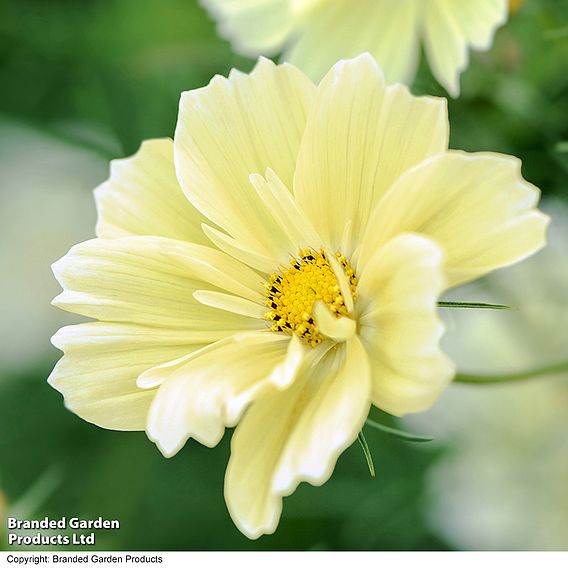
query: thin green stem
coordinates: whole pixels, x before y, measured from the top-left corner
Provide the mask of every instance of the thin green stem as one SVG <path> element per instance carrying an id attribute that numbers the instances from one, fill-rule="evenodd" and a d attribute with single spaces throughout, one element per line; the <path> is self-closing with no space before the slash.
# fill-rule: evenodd
<path id="1" fill-rule="evenodd" d="M 406 441 L 417 442 L 428 442 L 434 439 L 431 437 L 419 435 L 407 432 L 394 428 L 384 425 L 368 418 L 366 421 L 366 425 L 381 431 L 389 435 L 402 439 Z"/>
<path id="2" fill-rule="evenodd" d="M 529 379 L 547 375 L 552 375 L 564 372 L 568 372 L 568 361 L 558 363 L 535 368 L 526 371 L 496 375 L 482 375 L 458 373 L 453 381 L 464 383 L 475 384 L 490 384 L 503 383 Z"/>
<path id="3" fill-rule="evenodd" d="M 453 308 L 483 309 L 508 310 L 512 309 L 508 306 L 500 304 L 483 303 L 477 302 L 462 302 L 438 301 L 438 307 Z"/>
<path id="4" fill-rule="evenodd" d="M 362 431 L 358 435 L 358 440 L 363 451 L 369 471 L 371 477 L 375 478 L 375 469 L 371 452 L 365 437 Z"/>

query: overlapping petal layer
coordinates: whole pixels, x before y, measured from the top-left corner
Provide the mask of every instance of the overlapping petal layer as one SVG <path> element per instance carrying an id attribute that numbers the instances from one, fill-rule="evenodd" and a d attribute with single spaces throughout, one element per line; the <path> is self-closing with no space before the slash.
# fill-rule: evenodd
<path id="1" fill-rule="evenodd" d="M 445 100 L 426 97 L 413 97 L 405 87 L 399 86 L 385 88 L 383 76 L 375 61 L 367 54 L 353 60 L 341 62 L 334 66 L 318 88 L 316 99 L 307 124 L 299 154 L 294 184 L 296 199 L 323 238 L 334 248 L 340 248 L 345 225 L 351 223 L 351 246 L 343 254 L 350 254 L 363 235 L 372 209 L 397 178 L 410 168 L 432 155 L 445 151 L 448 144 L 448 124 Z"/>
<path id="2" fill-rule="evenodd" d="M 202 346 L 245 330 L 261 329 L 265 327 L 258 319 L 221 311 L 198 302 L 192 294 L 198 289 L 226 290 L 245 297 L 250 301 L 262 302 L 259 276 L 230 257 L 207 247 L 159 237 L 126 237 L 109 240 L 94 240 L 78 245 L 54 265 L 54 272 L 65 290 L 53 301 L 56 306 L 102 321 L 63 328 L 54 337 L 52 342 L 66 353 L 51 374 L 50 383 L 65 395 L 67 406 L 81 416 L 103 427 L 121 429 L 144 429 L 148 409 L 155 392 L 142 390 L 135 385 L 137 377 L 147 369 L 191 353 Z"/>
<path id="3" fill-rule="evenodd" d="M 215 446 L 221 440 L 225 426 L 234 426 L 249 403 L 269 385 L 284 386 L 293 380 L 302 362 L 304 349 L 297 338 L 291 341 L 289 337 L 264 331 L 242 334 L 215 343 L 191 355 L 147 371 L 139 378 L 139 384 L 161 384 L 152 404 L 148 419 L 147 430 L 149 438 L 155 442 L 166 457 L 174 455 L 184 444 L 190 436 L 209 447 Z"/>
<path id="4" fill-rule="evenodd" d="M 264 324 L 257 320 L 207 307 L 197 301 L 192 294 L 199 289 L 225 290 L 257 302 L 263 302 L 261 280 L 258 274 L 229 256 L 216 250 L 198 245 L 157 237 L 127 237 L 120 239 L 87 241 L 72 248 L 70 252 L 54 265 L 54 271 L 64 290 L 53 302 L 59 307 L 89 317 L 111 322 L 122 322 L 176 329 L 188 329 L 200 332 L 204 342 L 219 339 L 219 333 L 261 328 Z"/>
<path id="5" fill-rule="evenodd" d="M 298 150 L 315 89 L 314 85 L 294 67 L 287 65 L 276 66 L 268 60 L 262 58 L 249 76 L 233 70 L 228 79 L 216 76 L 207 87 L 182 94 L 179 117 L 174 141 L 176 170 L 183 189 L 190 200 L 201 212 L 244 246 L 270 258 L 275 251 L 282 251 L 282 241 L 286 236 L 271 221 L 272 217 L 265 204 L 251 187 L 249 176 L 254 173 L 264 174 L 269 166 L 287 187 L 291 187 Z"/>
<path id="6" fill-rule="evenodd" d="M 173 142 L 167 139 L 145 141 L 137 153 L 130 158 L 111 161 L 111 177 L 94 191 L 98 211 L 97 236 L 104 238 L 113 238 L 136 235 L 147 235 L 167 237 L 202 244 L 209 244 L 200 226 L 204 219 L 200 213 L 191 205 L 183 193 L 177 179 L 174 164 Z"/>
<path id="7" fill-rule="evenodd" d="M 249 176 L 249 180 L 253 189 L 257 196 L 260 215 L 260 207 L 264 211 L 263 216 L 257 222 L 272 227 L 272 239 L 269 250 L 258 252 L 259 247 L 251 248 L 240 241 L 223 233 L 205 224 L 203 226 L 205 233 L 212 243 L 225 252 L 254 268 L 262 272 L 270 274 L 277 267 L 281 265 L 286 266 L 291 258 L 295 256 L 300 248 L 307 247 L 318 249 L 323 245 L 322 240 L 307 217 L 299 207 L 297 202 L 292 194 L 272 169 L 267 168 L 265 176 L 256 173 Z"/>
<path id="8" fill-rule="evenodd" d="M 172 330 L 131 324 L 93 322 L 61 328 L 52 339 L 53 344 L 64 352 L 64 357 L 60 359 L 49 378 L 49 383 L 64 395 L 66 406 L 80 417 L 101 427 L 119 430 L 145 430 L 148 410 L 156 391 L 145 391 L 136 386 L 136 380 L 140 373 L 151 367 L 187 354 L 201 347 L 205 341 L 213 339 L 215 333 L 204 337 L 202 333 L 184 329 Z M 216 333 L 219 338 L 224 333 Z"/>
<path id="9" fill-rule="evenodd" d="M 371 364 L 372 374 L 372 402 L 378 407 L 394 415 L 401 415 L 426 409 L 432 404 L 455 374 L 453 365 L 440 349 L 439 341 L 443 332 L 443 326 L 437 315 L 437 300 L 444 287 L 443 252 L 433 241 L 417 235 L 406 234 L 397 237 L 376 251 L 363 268 L 358 286 L 360 334 Z"/>
<path id="10" fill-rule="evenodd" d="M 359 262 L 364 264 L 380 246 L 397 234 L 405 231 L 422 233 L 437 241 L 444 250 L 446 268 L 450 287 L 479 277 L 495 269 L 517 262 L 544 246 L 548 217 L 535 209 L 540 191 L 522 178 L 519 161 L 509 156 L 486 153 L 468 153 L 453 151 L 427 160 L 410 170 L 396 182 L 372 214 L 368 230 L 363 240 Z"/>
<path id="11" fill-rule="evenodd" d="M 274 390 L 258 398 L 244 416 L 233 435 L 230 460 L 225 480 L 225 496 L 231 516 L 241 531 L 251 538 L 258 538 L 261 534 L 273 532 L 277 525 L 282 506 L 282 496 L 292 493 L 301 480 L 317 485 L 324 483 L 330 476 L 340 453 L 355 440 L 369 411 L 370 397 L 370 369 L 366 354 L 358 338 L 354 336 L 345 344 L 325 352 L 325 348 L 312 349 L 306 360 L 303 370 L 290 387 L 283 391 Z"/>

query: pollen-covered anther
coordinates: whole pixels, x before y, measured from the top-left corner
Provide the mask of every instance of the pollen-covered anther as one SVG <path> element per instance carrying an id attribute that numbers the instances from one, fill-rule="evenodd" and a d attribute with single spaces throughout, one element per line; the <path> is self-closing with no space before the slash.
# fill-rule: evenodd
<path id="1" fill-rule="evenodd" d="M 317 328 L 312 312 L 314 303 L 321 299 L 336 316 L 350 316 L 334 272 L 323 250 L 304 249 L 299 251 L 299 255 L 290 261 L 291 268 L 282 268 L 277 272 L 270 274 L 265 284 L 266 305 L 269 309 L 265 316 L 272 324 L 270 330 L 290 334 L 295 333 L 313 348 L 321 343 L 324 337 Z M 344 271 L 350 286 L 350 292 L 354 299 L 357 279 L 346 258 L 338 252 L 335 256 Z"/>

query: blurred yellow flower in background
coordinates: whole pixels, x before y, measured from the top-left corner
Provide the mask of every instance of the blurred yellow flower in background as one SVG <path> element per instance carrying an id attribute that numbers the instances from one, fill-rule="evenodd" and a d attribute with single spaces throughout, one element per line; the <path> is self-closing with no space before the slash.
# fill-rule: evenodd
<path id="1" fill-rule="evenodd" d="M 535 209 L 540 192 L 522 179 L 519 160 L 500 154 L 448 151 L 449 130 L 445 99 L 412 96 L 404 85 L 388 86 L 374 58 L 364 55 L 336 64 L 317 87 L 295 67 L 261 59 L 250 75 L 232 71 L 228 79 L 216 76 L 207 87 L 183 93 L 174 140 L 148 140 L 134 157 L 113 162 L 110 179 L 96 190 L 99 238 L 77 245 L 53 267 L 64 291 L 53 301 L 58 307 L 99 321 L 62 328 L 52 340 L 64 353 L 49 379 L 74 413 L 104 428 L 145 431 L 167 458 L 179 451 L 190 437 L 210 447 L 219 443 L 226 427 L 236 426 L 225 484 L 226 503 L 238 528 L 252 539 L 276 529 L 284 496 L 291 494 L 302 480 L 319 486 L 330 477 L 339 454 L 356 439 L 372 404 L 397 416 L 429 408 L 453 376 L 454 366 L 438 347 L 443 328 L 435 310 L 440 292 L 520 260 L 543 247 L 548 217 Z"/>
<path id="2" fill-rule="evenodd" d="M 506 22 L 508 11 L 508 0 L 224 0 L 202 0 L 202 4 L 218 22 L 218 33 L 230 41 L 235 51 L 245 56 L 274 55 L 282 52 L 282 59 L 298 66 L 314 80 L 318 81 L 334 62 L 340 59 L 353 57 L 364 52 L 370 52 L 380 64 L 389 83 L 401 82 L 407 84 L 412 83 L 418 67 L 421 47 L 423 47 L 431 69 L 438 82 L 454 97 L 459 95 L 459 75 L 467 68 L 470 48 L 479 51 L 489 50 L 495 31 Z"/>
<path id="3" fill-rule="evenodd" d="M 509 9 L 510 13 L 513 13 L 520 9 L 524 3 L 524 0 L 509 0 Z"/>

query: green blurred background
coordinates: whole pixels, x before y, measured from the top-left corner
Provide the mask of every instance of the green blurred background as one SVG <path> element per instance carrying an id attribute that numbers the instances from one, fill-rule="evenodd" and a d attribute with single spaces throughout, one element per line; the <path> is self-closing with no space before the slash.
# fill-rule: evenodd
<path id="1" fill-rule="evenodd" d="M 121 531 L 97 533 L 98 550 L 367 549 L 385 550 L 543 548 L 568 549 L 568 375 L 498 388 L 453 386 L 434 410 L 403 425 L 436 435 L 435 443 L 410 445 L 368 428 L 366 435 L 375 459 L 377 478 L 370 479 L 360 448 L 355 445 L 342 455 L 332 479 L 320 489 L 303 484 L 286 502 L 277 534 L 250 542 L 235 529 L 225 508 L 222 491 L 231 433 L 212 451 L 192 441 L 174 458 L 166 461 L 142 433 L 116 433 L 89 425 L 64 409 L 61 397 L 45 381 L 59 355 L 48 339 L 63 324 L 78 321 L 48 305 L 59 290 L 48 267 L 74 243 L 94 236 L 95 213 L 91 190 L 108 176 L 108 160 L 134 153 L 143 139 L 173 135 L 180 92 L 205 85 L 215 73 L 226 74 L 234 66 L 248 72 L 254 63 L 232 54 L 228 44 L 216 36 L 214 24 L 195 0 L 23 0 L 4 3 L 0 23 L 0 263 L 0 516 L 50 517 L 70 516 L 119 518 Z M 464 299 L 515 302 L 516 314 L 449 314 L 447 348 L 465 370 L 503 370 L 568 359 L 568 214 L 563 204 L 568 198 L 568 0 L 528 0 L 497 35 L 492 51 L 474 56 L 462 79 L 462 98 L 449 103 L 453 148 L 500 151 L 521 157 L 525 178 L 542 188 L 548 210 L 555 218 L 554 246 L 518 271 L 507 270 L 459 293 Z M 414 93 L 444 95 L 424 64 L 413 87 Z M 7 547 L 3 520 L 0 533 L 1 548 Z"/>

